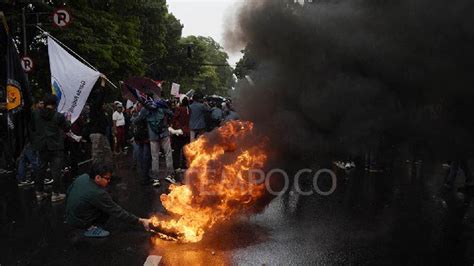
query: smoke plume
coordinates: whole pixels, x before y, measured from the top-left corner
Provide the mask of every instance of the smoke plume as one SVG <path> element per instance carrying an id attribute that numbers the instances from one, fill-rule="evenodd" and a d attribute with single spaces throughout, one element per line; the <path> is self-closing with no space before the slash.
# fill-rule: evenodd
<path id="1" fill-rule="evenodd" d="M 474 120 L 469 109 L 474 99 L 474 26 L 474 1 L 465 0 L 442 1 L 438 0 L 321 0 L 302 6 L 291 0 L 248 0 L 241 8 L 235 24 L 229 27 L 227 34 L 229 43 L 245 43 L 248 54 L 258 65 L 250 74 L 256 85 L 240 84 L 236 97 L 237 108 L 243 118 L 251 120 L 270 137 L 275 148 L 288 158 L 323 156 L 336 156 L 359 155 L 369 150 L 382 149 L 403 143 L 423 146 L 438 154 L 448 157 L 471 148 Z"/>

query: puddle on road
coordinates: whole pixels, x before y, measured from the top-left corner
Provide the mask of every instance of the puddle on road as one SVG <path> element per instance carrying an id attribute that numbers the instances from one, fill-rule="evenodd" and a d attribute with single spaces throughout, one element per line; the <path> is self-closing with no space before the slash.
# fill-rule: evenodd
<path id="1" fill-rule="evenodd" d="M 212 232 L 207 233 L 202 241 L 197 243 L 181 243 L 163 240 L 156 237 L 151 240 L 154 247 L 150 254 L 162 256 L 161 265 L 228 265 L 232 264 L 231 256 L 233 251 L 255 245 L 264 242 L 268 239 L 268 233 L 266 229 L 262 227 L 247 221 L 243 221 L 230 225 L 225 225 L 213 228 Z"/>

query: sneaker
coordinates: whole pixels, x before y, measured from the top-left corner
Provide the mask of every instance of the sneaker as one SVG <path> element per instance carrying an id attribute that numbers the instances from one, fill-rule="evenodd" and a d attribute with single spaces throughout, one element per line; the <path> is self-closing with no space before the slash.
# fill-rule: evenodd
<path id="1" fill-rule="evenodd" d="M 186 171 L 187 170 L 183 168 L 179 168 L 175 170 L 177 173 L 182 173 Z"/>
<path id="2" fill-rule="evenodd" d="M 43 192 L 36 192 L 36 197 L 37 201 L 41 201 L 45 199 L 48 195 L 47 193 Z"/>
<path id="3" fill-rule="evenodd" d="M 337 167 L 341 169 L 345 169 L 345 166 L 343 162 L 339 161 L 333 161 L 333 164 Z"/>
<path id="4" fill-rule="evenodd" d="M 63 201 L 66 197 L 66 195 L 64 194 L 58 193 L 54 193 L 54 191 L 51 197 L 51 202 L 58 202 Z"/>
<path id="5" fill-rule="evenodd" d="M 22 187 L 34 185 L 36 183 L 33 181 L 28 179 L 24 181 L 20 181 L 18 184 L 19 187 Z"/>
<path id="6" fill-rule="evenodd" d="M 176 184 L 177 182 L 174 178 L 173 176 L 169 175 L 164 179 L 167 181 L 172 184 Z"/>
<path id="7" fill-rule="evenodd" d="M 66 167 L 62 169 L 61 172 L 63 174 L 68 172 L 72 169 L 70 167 Z"/>
<path id="8" fill-rule="evenodd" d="M 12 174 L 13 172 L 12 170 L 8 170 L 6 169 L 0 168 L 0 173 L 1 175 L 5 175 Z"/>
<path id="9" fill-rule="evenodd" d="M 157 179 L 154 179 L 152 182 L 152 186 L 154 187 L 158 187 L 161 186 L 161 182 Z"/>
<path id="10" fill-rule="evenodd" d="M 344 168 L 344 169 L 348 170 L 354 168 L 355 168 L 355 163 L 350 161 L 349 161 L 345 163 Z"/>
<path id="11" fill-rule="evenodd" d="M 45 184 L 43 185 L 49 185 L 53 183 L 54 181 L 54 179 L 44 179 L 43 183 Z"/>
<path id="12" fill-rule="evenodd" d="M 85 238 L 86 237 L 95 238 L 99 238 L 106 237 L 110 235 L 110 232 L 103 229 L 99 227 L 95 226 L 91 226 L 91 227 L 87 229 L 84 233 Z"/>
<path id="13" fill-rule="evenodd" d="M 451 167 L 449 163 L 443 163 L 442 166 L 444 169 L 449 169 Z"/>
<path id="14" fill-rule="evenodd" d="M 375 167 L 371 167 L 367 170 L 371 173 L 380 173 L 384 171 L 380 168 Z"/>

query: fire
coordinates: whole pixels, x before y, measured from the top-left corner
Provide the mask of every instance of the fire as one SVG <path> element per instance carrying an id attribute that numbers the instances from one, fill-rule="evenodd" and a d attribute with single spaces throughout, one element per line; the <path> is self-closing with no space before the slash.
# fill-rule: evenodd
<path id="1" fill-rule="evenodd" d="M 172 235 L 182 242 L 197 242 L 201 240 L 205 232 L 217 224 L 241 215 L 249 214 L 253 211 L 255 202 L 265 194 L 265 185 L 258 178 L 254 169 L 262 169 L 267 159 L 265 151 L 266 139 L 256 137 L 253 131 L 253 126 L 252 122 L 232 121 L 212 132 L 201 137 L 185 147 L 185 153 L 188 160 L 189 167 L 185 174 L 185 185 L 170 185 L 170 194 L 160 196 L 163 205 L 171 215 L 172 219 L 163 219 L 152 217 L 153 225 L 168 235 Z"/>

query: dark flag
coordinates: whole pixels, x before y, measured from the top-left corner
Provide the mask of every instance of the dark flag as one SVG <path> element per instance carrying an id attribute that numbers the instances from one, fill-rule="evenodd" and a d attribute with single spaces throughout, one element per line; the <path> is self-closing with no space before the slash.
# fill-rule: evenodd
<path id="1" fill-rule="evenodd" d="M 161 95 L 161 85 L 162 81 L 155 81 L 149 78 L 143 77 L 132 77 L 124 82 L 122 85 L 122 94 L 124 98 L 128 99 L 133 102 L 139 101 L 143 104 L 148 99 L 147 95 L 152 94 Z"/>
<path id="2" fill-rule="evenodd" d="M 0 14 L 3 23 L 0 27 L 0 52 L 2 53 L 0 61 L 1 68 L 0 79 L 0 103 L 2 103 L 2 109 L 0 115 L 0 143 L 3 160 L 0 162 L 3 168 L 13 168 L 16 159 L 20 154 L 28 138 L 28 126 L 32 99 L 27 78 L 22 68 L 17 48 L 8 31 L 3 14 Z"/>
<path id="3" fill-rule="evenodd" d="M 160 108 L 169 108 L 168 104 L 163 100 L 162 99 L 154 100 L 153 97 L 149 96 L 150 93 L 149 88 L 147 89 L 140 90 L 133 87 L 126 82 L 125 82 L 121 85 L 122 87 L 122 91 L 123 97 L 133 102 L 140 102 L 144 107 L 153 109 Z"/>
<path id="4" fill-rule="evenodd" d="M 139 102 L 142 104 L 144 104 L 147 99 L 147 95 L 143 92 L 137 89 L 136 89 L 127 83 L 122 83 L 122 93 L 123 97 L 133 102 Z"/>

